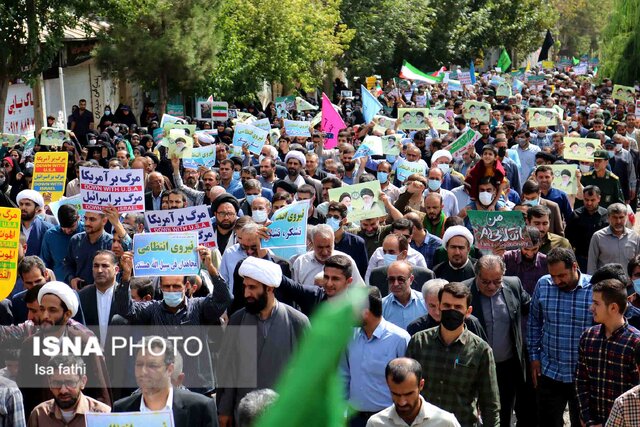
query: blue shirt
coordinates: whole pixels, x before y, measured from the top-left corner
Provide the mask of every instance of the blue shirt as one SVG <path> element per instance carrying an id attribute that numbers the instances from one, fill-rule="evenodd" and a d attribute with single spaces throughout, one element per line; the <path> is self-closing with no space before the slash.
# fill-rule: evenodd
<path id="1" fill-rule="evenodd" d="M 547 195 L 541 194 L 542 198 L 552 201 L 558 204 L 563 217 L 566 221 L 571 218 L 573 211 L 567 195 L 564 191 L 554 188 L 550 188 Z"/>
<path id="2" fill-rule="evenodd" d="M 71 279 L 78 277 L 84 280 L 87 285 L 94 283 L 92 268 L 92 264 L 95 253 L 99 250 L 111 250 L 113 240 L 113 236 L 104 230 L 99 239 L 93 245 L 88 238 L 86 232 L 82 232 L 72 236 L 69 242 L 67 254 L 64 259 L 64 268 L 67 270 L 66 283 L 70 285 Z M 132 243 L 131 238 L 127 235 L 122 241 L 123 251 L 131 250 Z"/>
<path id="3" fill-rule="evenodd" d="M 229 245 L 228 243 L 221 260 L 220 271 L 220 275 L 227 284 L 230 295 L 233 295 L 234 279 L 234 271 L 238 263 L 248 257 L 247 256 L 246 251 L 242 250 L 239 243 Z"/>
<path id="4" fill-rule="evenodd" d="M 389 322 L 383 318 L 369 339 L 362 328 L 355 329 L 353 339 L 349 345 L 341 362 L 341 370 L 346 382 L 347 397 L 356 410 L 366 412 L 377 412 L 391 405 L 392 403 L 385 376 L 385 369 L 388 362 L 398 357 L 404 357 L 410 338 L 408 332 Z"/>
<path id="5" fill-rule="evenodd" d="M 242 186 L 241 181 L 237 181 L 232 179 L 230 182 L 229 186 L 225 187 L 220 181 L 220 185 L 224 188 L 226 192 L 232 195 L 238 199 L 240 199 L 244 197 L 244 190 Z"/>
<path id="6" fill-rule="evenodd" d="M 569 292 L 560 290 L 553 282 L 550 275 L 545 275 L 539 279 L 531 301 L 528 325 L 527 344 L 531 361 L 541 360 L 542 374 L 554 380 L 566 383 L 573 383 L 578 360 L 578 351 L 580 339 L 583 331 L 593 325 L 593 315 L 589 309 L 592 302 L 592 294 L 591 275 L 580 274 L 578 284 L 575 289 Z"/>
<path id="7" fill-rule="evenodd" d="M 58 280 L 64 280 L 70 272 L 66 270 L 63 262 L 68 248 L 69 243 L 73 235 L 66 235 L 58 225 L 53 228 L 48 230 L 45 234 L 42 243 L 40 257 L 44 262 L 47 268 L 52 269 L 55 275 Z M 84 224 L 80 221 L 74 235 L 84 231 Z"/>
<path id="8" fill-rule="evenodd" d="M 383 317 L 392 323 L 406 330 L 407 326 L 413 321 L 427 313 L 426 307 L 424 302 L 423 295 L 419 292 L 411 288 L 411 296 L 409 301 L 405 307 L 396 299 L 395 295 L 391 293 L 383 298 Z"/>
<path id="9" fill-rule="evenodd" d="M 422 254 L 425 259 L 428 268 L 433 269 L 433 259 L 435 252 L 439 247 L 443 246 L 443 243 L 441 239 L 431 234 L 427 233 L 424 241 L 420 246 L 416 245 L 415 241 L 411 240 L 410 246 L 417 251 Z"/>

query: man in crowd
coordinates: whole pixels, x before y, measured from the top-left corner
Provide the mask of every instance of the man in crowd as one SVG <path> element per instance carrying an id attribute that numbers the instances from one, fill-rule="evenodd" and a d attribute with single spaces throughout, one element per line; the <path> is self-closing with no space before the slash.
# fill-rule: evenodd
<path id="1" fill-rule="evenodd" d="M 41 194 L 34 190 L 22 190 L 15 198 L 21 213 L 21 234 L 26 238 L 27 244 L 26 255 L 40 255 L 43 240 L 46 233 L 53 225 L 40 218 L 37 214 L 37 210 L 44 207 L 44 200 Z"/>
<path id="2" fill-rule="evenodd" d="M 611 263 L 617 263 L 624 266 L 640 252 L 640 236 L 632 229 L 626 227 L 627 217 L 627 209 L 625 205 L 621 203 L 614 203 L 607 207 L 609 226 L 595 232 L 592 237 L 589 247 L 587 273 L 592 274 L 603 265 Z"/>
<path id="3" fill-rule="evenodd" d="M 443 238 L 444 247 L 446 248 L 448 260 L 439 264 L 434 267 L 434 273 L 438 278 L 442 278 L 450 282 L 463 281 L 474 277 L 473 267 L 474 263 L 469 257 L 470 250 L 474 240 L 473 236 L 469 230 L 463 226 L 451 226 L 445 232 Z"/>

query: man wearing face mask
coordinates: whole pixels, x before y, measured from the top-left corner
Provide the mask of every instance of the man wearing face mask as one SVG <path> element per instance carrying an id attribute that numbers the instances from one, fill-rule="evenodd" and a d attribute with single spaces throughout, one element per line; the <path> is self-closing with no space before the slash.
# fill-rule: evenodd
<path id="1" fill-rule="evenodd" d="M 219 274 L 212 262 L 212 257 L 209 248 L 200 245 L 197 250 L 201 260 L 201 266 L 209 275 L 213 285 L 213 291 L 205 297 L 193 298 L 187 298 L 186 293 L 187 276 L 165 276 L 160 278 L 160 288 L 162 292 L 162 300 L 136 302 L 131 299 L 129 284 L 133 270 L 133 253 L 125 252 L 121 258 L 122 275 L 120 284 L 116 286 L 114 300 L 115 312 L 126 319 L 133 325 L 155 325 L 161 335 L 167 334 L 171 335 L 171 325 L 192 326 L 220 324 L 220 317 L 231 303 L 231 295 L 224 280 Z M 187 387 L 195 389 L 208 389 L 215 385 L 214 370 L 209 348 L 184 363 L 186 376 L 189 380 Z M 199 328 L 200 335 L 198 337 L 208 348 L 207 328 Z"/>
<path id="2" fill-rule="evenodd" d="M 335 238 L 334 248 L 339 251 L 349 254 L 355 262 L 361 275 L 365 274 L 367 268 L 368 260 L 366 248 L 364 240 L 360 236 L 347 232 L 345 229 L 347 222 L 347 206 L 342 203 L 336 202 L 330 202 L 326 219 L 326 224 L 330 226 L 334 232 Z"/>
<path id="3" fill-rule="evenodd" d="M 601 193 L 601 198 L 600 205 L 605 208 L 614 203 L 625 203 L 625 201 L 619 178 L 607 169 L 609 158 L 609 154 L 604 150 L 596 150 L 593 155 L 594 159 L 593 166 L 594 170 L 582 174 L 580 182 L 583 187 L 594 185 L 600 189 Z M 574 208 L 583 206 L 583 200 L 576 198 Z"/>
<path id="4" fill-rule="evenodd" d="M 583 271 L 587 271 L 588 250 L 591 239 L 595 232 L 608 226 L 609 224 L 607 209 L 599 205 L 601 198 L 600 189 L 596 186 L 588 186 L 583 189 L 583 205 L 573 211 L 572 217 L 568 219 L 565 231 L 565 236 L 569 241 L 574 249 L 579 266 Z"/>
<path id="5" fill-rule="evenodd" d="M 390 163 L 386 161 L 381 161 L 377 166 L 377 173 L 376 177 L 380 183 L 382 192 L 384 192 L 390 199 L 391 203 L 395 203 L 398 199 L 400 192 L 399 188 L 394 185 L 390 182 L 390 177 L 392 168 Z"/>
<path id="6" fill-rule="evenodd" d="M 269 213 L 271 212 L 272 206 L 271 202 L 267 199 L 263 197 L 259 196 L 252 200 L 251 205 L 251 217 L 257 224 L 265 226 L 269 225 L 271 222 L 269 219 Z"/>
<path id="7" fill-rule="evenodd" d="M 447 150 L 438 150 L 431 156 L 431 167 L 438 167 L 443 173 L 442 183 L 441 187 L 447 190 L 450 190 L 461 185 L 464 178 L 461 174 L 451 169 L 450 164 L 453 159 L 451 153 Z"/>
<path id="8" fill-rule="evenodd" d="M 530 143 L 530 135 L 529 131 L 520 129 L 515 132 L 515 140 L 517 145 L 516 150 L 519 157 L 521 166 L 519 170 L 519 179 L 520 183 L 525 183 L 536 166 L 535 155 L 542 150 L 537 146 Z"/>
<path id="9" fill-rule="evenodd" d="M 452 412 L 463 426 L 472 426 L 477 424 L 479 420 L 478 408 L 481 413 L 483 426 L 499 426 L 500 412 L 500 400 L 493 352 L 487 343 L 469 331 L 465 326 L 464 321 L 472 312 L 470 288 L 461 283 L 448 283 L 439 291 L 438 296 L 441 319 L 440 326 L 416 333 L 409 343 L 406 356 L 415 359 L 421 364 L 426 378 L 430 379 L 427 386 L 420 393 L 428 401 L 447 411 Z"/>
<path id="10" fill-rule="evenodd" d="M 571 422 L 571 426 L 580 426 L 578 402 L 574 382 L 578 359 L 578 351 L 582 332 L 593 324 L 593 316 L 590 310 L 592 294 L 591 276 L 580 273 L 573 250 L 565 248 L 554 248 L 547 256 L 549 274 L 544 276 L 539 280 L 531 300 L 527 334 L 527 346 L 531 363 L 531 374 L 538 396 L 538 420 L 540 426 L 564 426 L 563 413 L 568 402 Z"/>
<path id="11" fill-rule="evenodd" d="M 431 193 L 441 194 L 443 206 L 443 211 L 446 217 L 455 216 L 458 214 L 458 208 L 457 199 L 451 191 L 442 188 L 444 181 L 444 175 L 441 168 L 437 167 L 432 167 L 428 172 L 428 187 L 423 194 L 425 198 Z"/>
<path id="12" fill-rule="evenodd" d="M 542 198 L 539 184 L 531 180 L 527 180 L 522 187 L 522 204 L 515 208 L 526 214 L 528 207 L 542 205 L 550 209 L 550 231 L 555 234 L 562 236 L 564 236 L 564 228 L 562 220 L 562 216 L 558 204 L 550 200 Z"/>

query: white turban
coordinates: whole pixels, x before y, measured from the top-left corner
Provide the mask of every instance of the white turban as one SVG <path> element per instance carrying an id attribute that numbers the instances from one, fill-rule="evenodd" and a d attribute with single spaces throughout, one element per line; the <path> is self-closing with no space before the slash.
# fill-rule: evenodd
<path id="1" fill-rule="evenodd" d="M 447 150 L 438 150 L 432 155 L 431 160 L 432 163 L 436 160 L 441 157 L 447 157 L 448 161 L 451 162 L 453 158 L 451 153 Z"/>
<path id="2" fill-rule="evenodd" d="M 254 257 L 248 257 L 241 265 L 239 269 L 239 275 L 244 278 L 248 277 L 257 281 L 267 286 L 276 288 L 279 287 L 282 280 L 282 272 L 280 266 L 270 261 Z"/>
<path id="3" fill-rule="evenodd" d="M 302 152 L 295 150 L 290 150 L 285 157 L 285 164 L 287 163 L 290 158 L 296 159 L 297 160 L 301 163 L 302 167 L 306 167 L 306 160 L 305 156 Z"/>
<path id="4" fill-rule="evenodd" d="M 76 315 L 79 307 L 79 300 L 75 293 L 70 286 L 65 283 L 57 281 L 53 281 L 45 284 L 39 291 L 37 300 L 39 304 L 41 304 L 43 296 L 47 294 L 51 294 L 55 295 L 62 300 L 67 307 L 72 312 L 72 317 Z"/>
<path id="5" fill-rule="evenodd" d="M 44 207 L 44 200 L 42 195 L 38 192 L 30 189 L 25 189 L 27 190 L 23 190 L 17 194 L 16 199 L 18 205 L 22 199 L 32 200 L 37 206 Z"/>
<path id="6" fill-rule="evenodd" d="M 472 233 L 464 226 L 458 225 L 456 226 L 452 226 L 448 228 L 445 232 L 442 240 L 445 247 L 450 239 L 454 237 L 461 236 L 468 240 L 470 246 L 473 245 L 474 239 Z"/>

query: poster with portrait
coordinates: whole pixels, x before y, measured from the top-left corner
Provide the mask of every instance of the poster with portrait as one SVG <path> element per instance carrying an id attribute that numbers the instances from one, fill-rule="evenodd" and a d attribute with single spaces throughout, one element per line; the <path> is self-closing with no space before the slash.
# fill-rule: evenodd
<path id="1" fill-rule="evenodd" d="M 69 138 L 69 131 L 65 129 L 53 128 L 47 127 L 43 127 L 41 134 L 40 145 L 45 146 L 62 146 L 63 142 Z"/>
<path id="2" fill-rule="evenodd" d="M 576 177 L 577 165 L 573 164 L 566 164 L 564 165 L 550 165 L 553 171 L 553 178 L 552 187 L 565 192 L 569 195 L 575 195 L 577 191 L 577 181 Z"/>
<path id="3" fill-rule="evenodd" d="M 613 88 L 612 97 L 613 99 L 617 99 L 626 102 L 633 102 L 635 97 L 635 88 L 631 86 L 618 85 L 616 83 Z"/>
<path id="4" fill-rule="evenodd" d="M 211 120 L 212 118 L 212 112 L 211 103 L 207 101 L 201 101 L 197 103 L 196 114 L 196 118 L 199 120 Z"/>
<path id="5" fill-rule="evenodd" d="M 557 124 L 557 115 L 556 111 L 552 108 L 531 108 L 528 110 L 529 116 L 529 127 L 532 128 L 554 126 Z"/>
<path id="6" fill-rule="evenodd" d="M 336 201 L 345 204 L 348 209 L 348 213 L 347 217 L 350 222 L 386 216 L 387 214 L 383 203 L 379 200 L 379 196 L 381 189 L 379 181 L 371 181 L 369 182 L 346 186 L 329 190 L 329 197 L 330 201 Z"/>
<path id="7" fill-rule="evenodd" d="M 398 108 L 398 114 L 400 121 L 399 129 L 408 130 L 422 130 L 428 128 L 426 121 L 426 119 L 429 109 L 425 108 Z"/>
<path id="8" fill-rule="evenodd" d="M 598 139 L 585 138 L 565 137 L 563 142 L 565 147 L 564 152 L 564 158 L 567 160 L 575 160 L 589 162 L 593 162 L 594 160 L 593 155 L 594 151 L 601 148 L 601 141 Z"/>
<path id="9" fill-rule="evenodd" d="M 490 122 L 491 105 L 488 103 L 476 101 L 465 101 L 463 105 L 464 115 L 467 120 L 473 118 L 475 118 L 480 121 Z"/>
<path id="10" fill-rule="evenodd" d="M 427 115 L 428 118 L 431 119 L 433 125 L 436 130 L 440 130 L 447 131 L 449 130 L 449 123 L 447 120 L 447 111 L 453 111 L 442 109 L 429 109 Z"/>

